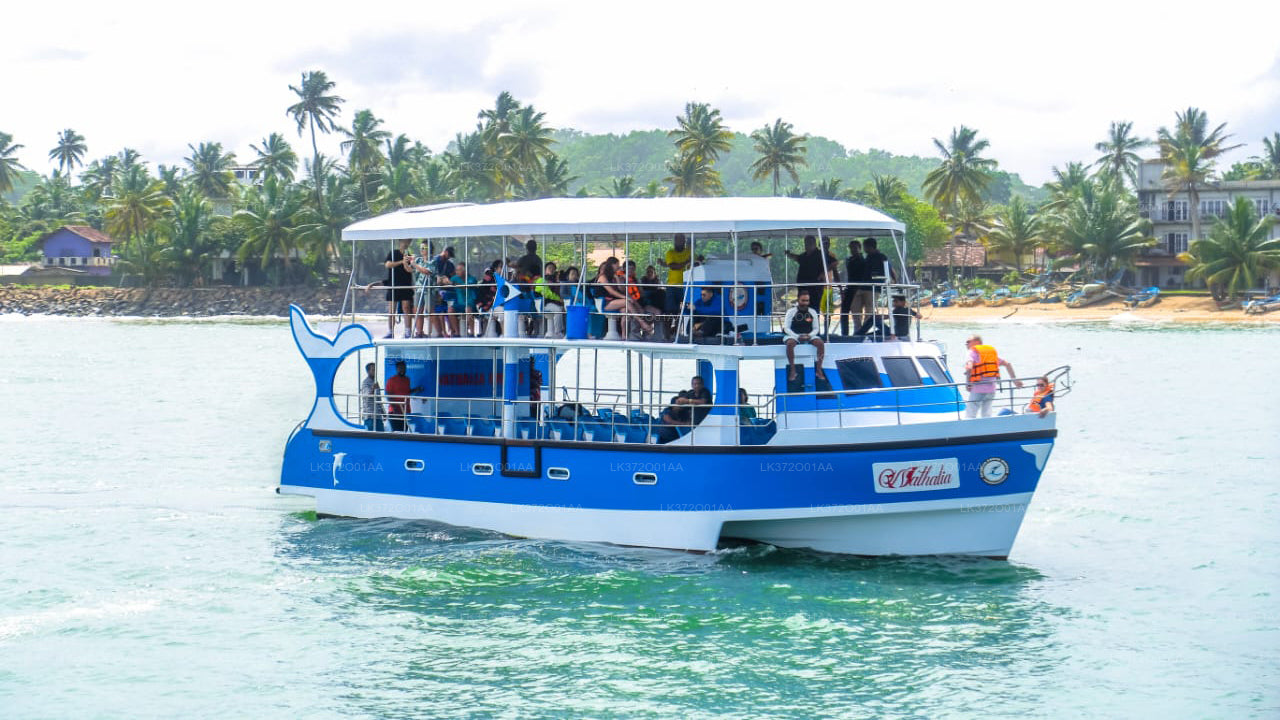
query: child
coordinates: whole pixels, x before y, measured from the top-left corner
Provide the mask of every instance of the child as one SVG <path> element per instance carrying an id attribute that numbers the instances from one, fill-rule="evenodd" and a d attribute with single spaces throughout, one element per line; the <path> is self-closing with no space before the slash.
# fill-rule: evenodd
<path id="1" fill-rule="evenodd" d="M 895 295 L 892 299 L 892 308 L 891 313 L 893 324 L 893 334 L 900 340 L 910 340 L 910 325 L 912 317 L 919 319 L 920 315 L 916 310 L 906 307 L 906 298 L 902 295 Z"/>

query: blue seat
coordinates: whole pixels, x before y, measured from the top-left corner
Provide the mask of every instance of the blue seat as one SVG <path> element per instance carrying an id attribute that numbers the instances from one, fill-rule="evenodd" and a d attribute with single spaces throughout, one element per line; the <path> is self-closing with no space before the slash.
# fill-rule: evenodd
<path id="1" fill-rule="evenodd" d="M 598 417 L 605 423 L 608 424 L 614 422 L 615 417 L 621 418 L 622 416 L 609 408 L 600 408 L 597 412 Z"/>
<path id="2" fill-rule="evenodd" d="M 409 417 L 409 424 L 413 431 L 422 434 L 436 434 L 436 423 L 434 418 L 431 418 L 415 415 Z"/>
<path id="3" fill-rule="evenodd" d="M 614 436 L 612 426 L 596 421 L 589 421 L 585 419 L 580 424 L 588 439 L 597 442 L 611 442 L 615 440 Z"/>
<path id="4" fill-rule="evenodd" d="M 624 442 L 642 444 L 647 443 L 649 434 L 647 426 L 642 424 L 628 424 L 619 426 L 619 430 L 624 434 Z"/>
<path id="5" fill-rule="evenodd" d="M 633 423 L 647 424 L 651 422 L 651 418 L 649 414 L 637 409 L 638 410 L 632 410 L 630 416 L 630 421 Z"/>
<path id="6" fill-rule="evenodd" d="M 467 424 L 465 418 L 446 416 L 440 418 L 440 428 L 441 434 L 464 436 L 468 434 Z"/>
<path id="7" fill-rule="evenodd" d="M 470 418 L 470 428 L 472 436 L 491 437 L 497 435 L 497 425 L 490 419 L 482 417 Z"/>

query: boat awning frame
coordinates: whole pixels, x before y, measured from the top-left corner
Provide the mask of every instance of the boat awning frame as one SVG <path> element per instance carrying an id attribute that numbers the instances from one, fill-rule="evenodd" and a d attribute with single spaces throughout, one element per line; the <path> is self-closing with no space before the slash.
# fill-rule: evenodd
<path id="1" fill-rule="evenodd" d="M 777 231 L 812 231 L 879 234 L 904 233 L 904 224 L 877 210 L 845 201 L 770 197 L 729 197 L 721 198 L 657 198 L 653 199 L 563 198 L 483 204 L 454 203 L 408 208 L 357 222 L 344 229 L 341 237 L 347 241 L 550 235 L 577 236 L 628 236 L 669 235 L 679 232 L 698 235 L 714 234 L 723 235 Z"/>

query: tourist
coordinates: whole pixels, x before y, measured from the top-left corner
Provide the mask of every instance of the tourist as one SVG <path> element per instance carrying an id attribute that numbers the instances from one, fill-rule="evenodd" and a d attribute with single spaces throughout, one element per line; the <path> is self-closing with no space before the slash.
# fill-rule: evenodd
<path id="1" fill-rule="evenodd" d="M 854 327 L 861 327 L 866 319 L 866 314 L 873 312 L 872 295 L 870 288 L 867 284 L 866 263 L 861 251 L 861 242 L 855 239 L 848 242 L 849 255 L 845 262 L 845 274 L 846 284 L 842 293 L 841 308 L 841 334 L 848 336 L 851 315 L 853 317 Z"/>
<path id="2" fill-rule="evenodd" d="M 568 305 L 589 305 L 588 294 L 580 281 L 580 270 L 575 266 L 570 266 L 564 270 L 561 276 L 561 295 Z"/>
<path id="3" fill-rule="evenodd" d="M 383 261 L 388 273 L 385 283 L 387 287 L 386 298 L 389 304 L 388 321 L 388 331 L 384 338 L 394 338 L 397 313 L 402 313 L 406 318 L 405 337 L 410 337 L 413 332 L 407 321 L 412 317 L 411 306 L 414 294 L 413 279 L 411 267 L 412 254 L 409 250 L 410 240 L 405 238 L 398 240 L 398 248 L 389 252 Z"/>
<path id="4" fill-rule="evenodd" d="M 565 307 L 563 298 L 556 291 L 556 287 L 549 284 L 544 276 L 534 277 L 533 290 L 535 296 L 541 297 L 543 301 L 542 314 L 546 337 L 559 338 L 564 336 L 564 327 Z"/>
<path id="5" fill-rule="evenodd" d="M 710 411 L 712 406 L 712 396 L 710 390 L 706 387 L 702 376 L 692 376 L 691 381 L 691 387 L 685 404 L 692 406 L 693 421 L 695 425 L 703 421 Z"/>
<path id="6" fill-rule="evenodd" d="M 380 404 L 380 387 L 376 379 L 376 364 L 371 362 L 366 364 L 366 376 L 362 381 L 360 387 L 360 399 L 362 420 L 365 430 L 383 432 L 384 426 Z"/>
<path id="7" fill-rule="evenodd" d="M 910 327 L 912 318 L 920 319 L 920 315 L 917 310 L 907 307 L 905 295 L 895 295 L 892 299 L 891 317 L 893 322 L 893 335 L 900 340 L 910 340 Z"/>
<path id="8" fill-rule="evenodd" d="M 601 266 L 594 284 L 595 296 L 604 300 L 602 310 L 623 313 L 625 317 L 621 323 L 623 339 L 629 338 L 630 320 L 634 319 L 645 332 L 652 332 L 653 326 L 640 317 L 641 310 L 637 302 L 633 301 L 628 294 L 625 280 L 619 281 L 620 270 L 617 258 L 611 256 Z"/>
<path id="9" fill-rule="evenodd" d="M 429 242 L 423 239 L 419 255 L 412 258 L 411 268 L 414 274 L 414 300 L 413 305 L 415 321 L 414 337 L 424 337 L 424 322 L 434 305 L 434 271 L 431 265 L 431 260 L 433 251 Z"/>
<path id="10" fill-rule="evenodd" d="M 533 280 L 536 276 L 540 276 L 543 271 L 544 263 L 537 253 L 537 242 L 531 238 L 525 244 L 526 254 L 518 259 L 515 264 L 517 282 L 526 284 L 525 290 L 531 289 Z"/>
<path id="11" fill-rule="evenodd" d="M 1050 412 L 1054 412 L 1054 386 L 1045 375 L 1036 380 L 1036 387 L 1031 400 L 1026 410 L 1029 413 L 1035 413 L 1042 418 Z"/>
<path id="12" fill-rule="evenodd" d="M 542 275 L 545 282 L 550 288 L 553 293 L 562 297 L 565 295 L 564 290 L 560 287 L 561 279 L 561 275 L 555 262 L 549 261 L 545 263 Z"/>
<path id="13" fill-rule="evenodd" d="M 994 397 L 996 393 L 1000 367 L 1004 367 L 1011 379 L 1017 377 L 1010 363 L 998 357 L 996 350 L 991 346 L 984 344 L 980 335 L 973 335 L 966 342 L 968 357 L 965 367 L 969 395 L 966 404 L 966 418 L 991 417 Z M 1015 386 L 1021 388 L 1024 383 L 1015 379 Z"/>
<path id="14" fill-rule="evenodd" d="M 644 274 L 639 280 L 643 295 L 641 301 L 642 306 L 646 306 L 665 311 L 666 305 L 665 299 L 668 292 L 661 285 L 661 280 L 654 265 L 648 265 Z"/>
<path id="15" fill-rule="evenodd" d="M 757 414 L 756 410 L 750 403 L 749 396 L 745 388 L 740 387 L 738 394 L 738 417 L 741 425 L 750 425 L 751 421 L 757 418 Z"/>
<path id="16" fill-rule="evenodd" d="M 824 281 L 823 254 L 818 250 L 815 235 L 805 235 L 803 242 L 805 250 L 801 253 L 793 253 L 786 250 L 786 255 L 796 261 L 798 265 L 795 282 L 797 286 L 797 300 L 800 293 L 808 293 L 811 303 L 815 299 L 820 299 L 824 290 Z"/>
<path id="17" fill-rule="evenodd" d="M 412 387 L 407 374 L 407 364 L 403 361 L 395 362 L 396 374 L 387 380 L 386 391 L 389 402 L 389 423 L 392 431 L 405 432 L 408 424 L 407 417 L 409 413 L 410 396 L 421 391 L 423 387 Z"/>
<path id="18" fill-rule="evenodd" d="M 686 246 L 686 239 L 684 233 L 675 233 L 673 240 L 673 248 L 667 251 L 662 259 L 657 262 L 667 269 L 665 304 L 664 309 L 666 313 L 672 315 L 676 314 L 683 300 L 684 271 L 690 267 L 691 249 Z"/>
<path id="19" fill-rule="evenodd" d="M 636 304 L 640 311 L 650 316 L 660 315 L 663 311 L 661 306 L 655 306 L 647 302 L 647 297 L 641 282 L 637 277 L 636 273 L 637 265 L 635 261 L 628 259 L 625 264 L 626 272 L 624 278 L 629 299 Z"/>
<path id="20" fill-rule="evenodd" d="M 869 282 L 873 285 L 883 285 L 888 278 L 897 283 L 897 276 L 887 257 L 877 249 L 877 239 L 869 237 L 862 242 L 865 256 L 865 272 Z"/>
<path id="21" fill-rule="evenodd" d="M 431 261 L 431 268 L 436 279 L 436 289 L 433 300 L 433 315 L 431 319 L 431 337 L 458 336 L 457 318 L 449 312 L 450 306 L 456 299 L 456 292 L 452 288 L 451 278 L 456 274 L 456 268 L 453 262 L 454 250 L 453 246 L 447 246 Z"/>
<path id="22" fill-rule="evenodd" d="M 753 241 L 750 245 L 750 250 L 753 255 L 761 258 L 768 259 L 772 257 L 772 253 L 764 253 L 762 243 L 758 241 Z"/>
<path id="23" fill-rule="evenodd" d="M 697 300 L 689 305 L 692 317 L 692 335 L 696 337 L 716 337 L 730 330 L 732 325 L 725 317 L 726 312 L 721 295 L 713 288 L 709 286 L 701 286 Z"/>
<path id="24" fill-rule="evenodd" d="M 815 377 L 826 380 L 822 365 L 825 355 L 825 342 L 815 335 L 815 330 L 821 324 L 821 315 L 810 306 L 810 296 L 807 290 L 801 289 L 796 305 L 788 309 L 783 321 L 783 329 L 785 336 L 786 355 L 788 360 L 788 381 L 797 380 L 797 371 L 795 365 L 795 349 L 798 344 L 811 344 L 816 350 Z"/>
<path id="25" fill-rule="evenodd" d="M 456 263 L 455 274 L 449 279 L 454 288 L 455 297 L 450 307 L 450 311 L 455 319 L 461 318 L 461 337 L 471 337 L 473 333 L 473 316 L 477 311 L 475 300 L 475 290 L 470 288 L 477 284 L 477 279 L 467 273 L 467 265 L 463 262 Z"/>

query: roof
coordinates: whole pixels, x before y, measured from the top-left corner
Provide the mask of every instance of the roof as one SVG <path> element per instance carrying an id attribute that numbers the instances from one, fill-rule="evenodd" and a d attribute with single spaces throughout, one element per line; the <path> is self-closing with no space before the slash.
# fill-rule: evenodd
<path id="1" fill-rule="evenodd" d="M 353 241 L 423 238 L 541 235 L 644 235 L 683 232 L 693 234 L 726 234 L 731 232 L 843 230 L 885 234 L 889 231 L 904 232 L 904 224 L 876 210 L 844 201 L 770 197 L 728 197 L 720 198 L 560 198 L 487 204 L 447 204 L 404 209 L 355 223 L 343 230 L 343 239 Z"/>
<path id="2" fill-rule="evenodd" d="M 40 266 L 30 263 L 24 264 L 8 264 L 0 265 L 0 276 L 17 276 L 26 274 Z"/>
<path id="3" fill-rule="evenodd" d="M 986 247 L 976 243 L 956 242 L 954 252 L 954 266 L 959 267 L 982 267 L 986 265 Z M 952 256 L 949 244 L 941 247 L 927 250 L 921 265 L 926 267 L 949 266 Z"/>
<path id="4" fill-rule="evenodd" d="M 90 226 L 80 225 L 66 225 L 45 235 L 42 241 L 63 230 L 68 231 L 85 239 L 95 243 L 114 244 L 114 239 L 97 229 Z"/>

